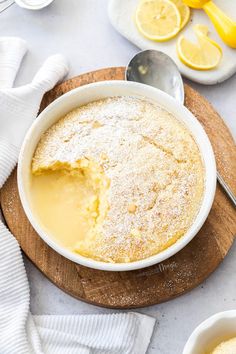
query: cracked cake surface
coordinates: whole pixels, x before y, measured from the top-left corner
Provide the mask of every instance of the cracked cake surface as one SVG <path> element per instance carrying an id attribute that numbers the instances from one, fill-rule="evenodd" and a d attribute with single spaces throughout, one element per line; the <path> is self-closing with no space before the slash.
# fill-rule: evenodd
<path id="1" fill-rule="evenodd" d="M 200 207 L 204 189 L 204 169 L 200 153 L 197 145 L 188 129 L 171 114 L 161 107 L 145 99 L 128 96 L 120 96 L 95 101 L 74 110 L 62 118 L 43 134 L 35 152 L 32 162 L 32 201 L 41 223 L 43 227 L 50 231 L 53 237 L 66 247 L 73 251 L 90 258 L 107 262 L 130 262 L 142 259 L 158 253 L 170 246 L 183 236 L 194 222 Z M 71 194 L 73 199 L 72 213 L 67 205 Z M 54 206 L 59 209 L 57 214 L 50 214 Z M 57 195 L 49 196 L 54 187 Z M 72 226 L 74 218 L 78 220 L 78 224 Z M 47 211 L 41 205 L 49 205 Z M 73 213 L 73 220 L 69 218 Z"/>

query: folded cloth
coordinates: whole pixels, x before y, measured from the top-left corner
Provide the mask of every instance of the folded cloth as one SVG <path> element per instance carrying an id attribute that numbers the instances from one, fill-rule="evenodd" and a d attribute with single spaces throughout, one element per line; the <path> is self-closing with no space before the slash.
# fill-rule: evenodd
<path id="1" fill-rule="evenodd" d="M 17 241 L 0 220 L 0 354 L 7 354 L 55 354 L 88 354 L 92 353 L 101 354 L 141 354 L 146 352 L 151 338 L 155 322 L 154 318 L 136 313 L 124 313 L 105 315 L 54 316 L 32 316 L 29 310 L 30 295 L 29 286 L 20 248 Z M 68 70 L 66 62 L 61 55 L 52 56 L 43 65 L 30 84 L 17 88 L 9 88 L 13 83 L 22 59 L 26 51 L 26 44 L 19 38 L 0 38 L 0 189 L 16 164 L 21 144 L 27 130 L 37 114 L 43 94 L 50 89 L 60 80 L 64 77 Z"/>
<path id="2" fill-rule="evenodd" d="M 20 66 L 22 59 L 27 51 L 26 42 L 20 38 L 10 37 L 2 37 L 0 40 L 0 54 L 1 52 L 0 59 L 0 88 L 11 88 L 14 82 L 16 74 Z"/>
<path id="3" fill-rule="evenodd" d="M 0 188 L 12 170 L 16 163 L 21 144 L 25 135 L 33 120 L 36 116 L 38 112 L 40 103 L 45 92 L 53 88 L 58 81 L 64 77 L 68 70 L 67 65 L 64 59 L 61 55 L 54 55 L 47 59 L 42 67 L 38 72 L 31 83 L 21 87 L 15 88 L 0 89 L 0 172 Z M 1 75 L 1 71 L 5 69 L 0 67 L 0 77 Z M 19 68 L 18 61 L 17 62 L 16 68 Z M 17 50 L 20 47 L 14 46 Z M 13 54 L 13 50 L 10 52 Z M 10 45 L 12 41 L 8 44 Z"/>

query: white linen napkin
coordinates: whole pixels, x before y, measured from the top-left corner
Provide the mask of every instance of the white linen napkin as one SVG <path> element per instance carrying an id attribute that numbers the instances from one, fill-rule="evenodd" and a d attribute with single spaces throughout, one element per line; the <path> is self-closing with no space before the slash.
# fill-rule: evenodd
<path id="1" fill-rule="evenodd" d="M 55 354 L 93 354 L 144 354 L 148 347 L 155 323 L 154 318 L 136 313 L 125 313 L 105 315 L 55 316 L 34 316 L 30 314 L 29 307 L 30 297 L 29 286 L 19 244 L 2 222 L 0 220 L 0 354 Z M 17 88 L 11 88 L 23 57 L 26 51 L 26 44 L 22 39 L 5 37 L 0 40 L 0 189 L 16 164 L 20 147 L 25 134 L 30 125 L 37 114 L 43 94 L 50 89 L 60 80 L 64 77 L 68 70 L 67 64 L 61 55 L 52 56 L 43 65 L 30 84 Z"/>

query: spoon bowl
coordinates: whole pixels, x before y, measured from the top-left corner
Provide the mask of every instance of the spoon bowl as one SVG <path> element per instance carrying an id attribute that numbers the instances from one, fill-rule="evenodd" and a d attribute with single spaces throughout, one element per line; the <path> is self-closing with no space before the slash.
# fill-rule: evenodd
<path id="1" fill-rule="evenodd" d="M 127 81 L 133 81 L 138 82 L 152 86 L 161 90 L 165 92 L 183 104 L 184 102 L 184 88 L 182 78 L 180 74 L 177 66 L 173 60 L 169 56 L 162 52 L 155 50 L 146 50 L 138 53 L 132 58 L 127 67 L 125 75 Z"/>

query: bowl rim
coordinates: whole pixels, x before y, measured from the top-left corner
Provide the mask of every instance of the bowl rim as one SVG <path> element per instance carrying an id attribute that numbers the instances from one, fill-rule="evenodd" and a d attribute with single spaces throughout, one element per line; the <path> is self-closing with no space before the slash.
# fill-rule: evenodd
<path id="1" fill-rule="evenodd" d="M 15 0 L 15 1 L 19 7 L 24 8 L 30 10 L 40 10 L 51 4 L 54 0 L 46 0 L 42 1 L 42 3 L 38 5 L 32 5 L 28 4 L 23 0 Z"/>
<path id="2" fill-rule="evenodd" d="M 217 323 L 218 321 L 223 319 L 227 321 L 229 319 L 235 318 L 236 321 L 236 310 L 228 310 L 226 311 L 222 311 L 215 314 L 209 317 L 200 323 L 193 331 L 189 337 L 185 345 L 183 350 L 183 354 L 192 354 L 198 345 L 198 342 L 201 335 L 205 332 L 210 332 L 210 331 L 214 332 L 214 327 Z"/>
<path id="3" fill-rule="evenodd" d="M 134 82 L 119 80 L 107 80 L 88 84 L 76 88 L 62 95 L 47 106 L 39 115 L 29 129 L 25 137 L 20 151 L 18 164 L 17 179 L 19 193 L 22 205 L 28 219 L 35 230 L 44 241 L 59 254 L 76 263 L 91 268 L 109 271 L 125 271 L 145 268 L 163 261 L 169 258 L 178 252 L 190 242 L 200 229 L 205 221 L 210 211 L 214 199 L 216 186 L 216 165 L 213 150 L 207 134 L 197 119 L 186 107 L 167 94 L 153 87 L 143 84 Z M 147 258 L 133 262 L 125 263 L 108 263 L 94 260 L 68 250 L 61 246 L 51 237 L 42 228 L 31 210 L 24 186 L 24 168 L 23 163 L 25 154 L 27 154 L 29 143 L 30 145 L 31 136 L 47 118 L 56 106 L 60 106 L 72 96 L 78 96 L 82 93 L 92 90 L 98 90 L 102 87 L 109 88 L 117 88 L 121 89 L 126 88 L 143 92 L 135 95 L 150 100 L 150 96 L 155 96 L 159 105 L 164 107 L 168 111 L 169 105 L 177 110 L 179 116 L 183 114 L 190 123 L 194 125 L 199 135 L 195 134 L 195 132 L 188 127 L 195 140 L 200 137 L 204 142 L 204 151 L 210 162 L 205 167 L 205 189 L 201 206 L 195 220 L 185 235 L 168 248 L 157 254 Z M 205 157 L 201 150 L 201 146 L 198 145 L 204 164 L 205 164 Z M 206 189 L 207 178 L 211 180 L 208 184 L 208 189 Z M 197 219 L 202 211 L 202 216 L 200 220 Z M 118 96 L 123 94 L 116 95 L 105 96 L 107 97 Z M 96 100 L 91 98 L 90 102 Z M 61 118 L 60 115 L 55 122 Z M 38 140 L 34 147 L 37 146 Z"/>

